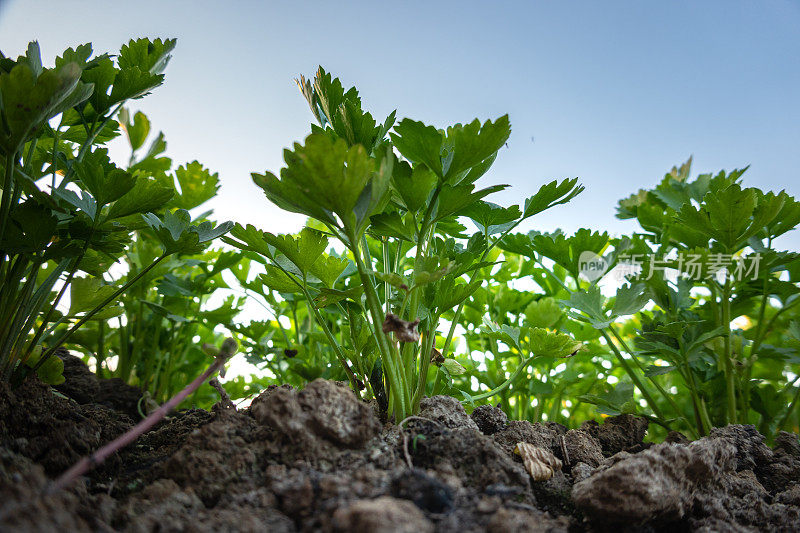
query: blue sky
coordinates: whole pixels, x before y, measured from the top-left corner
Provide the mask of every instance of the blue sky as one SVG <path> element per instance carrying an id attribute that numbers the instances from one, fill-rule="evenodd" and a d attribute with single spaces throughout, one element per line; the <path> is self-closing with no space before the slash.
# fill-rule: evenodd
<path id="1" fill-rule="evenodd" d="M 588 189 L 572 203 L 535 217 L 525 229 L 590 228 L 620 233 L 636 226 L 614 219 L 616 200 L 656 183 L 668 169 L 694 154 L 694 173 L 750 166 L 744 184 L 800 195 L 800 3 L 796 1 L 644 2 L 244 2 L 165 1 L 105 2 L 0 0 L 0 49 L 9 56 L 21 53 L 29 40 L 39 39 L 46 63 L 66 47 L 92 41 L 96 52 L 114 52 L 132 36 L 178 37 L 178 44 L 163 87 L 131 107 L 143 110 L 167 137 L 169 154 L 178 162 L 197 159 L 221 174 L 222 190 L 214 205 L 218 217 L 256 225 L 270 231 L 295 231 L 303 221 L 271 206 L 249 179 L 250 172 L 279 171 L 283 148 L 307 135 L 312 117 L 292 78 L 313 74 L 318 64 L 360 90 L 365 108 L 381 119 L 391 111 L 438 126 L 510 114 L 513 136 L 482 184 L 507 183 L 513 187 L 488 199 L 503 204 L 518 203 L 548 180 L 578 176 Z M 797 250 L 800 237 L 792 234 L 782 245 Z M 127 155 L 120 148 L 114 152 L 122 162 Z"/>

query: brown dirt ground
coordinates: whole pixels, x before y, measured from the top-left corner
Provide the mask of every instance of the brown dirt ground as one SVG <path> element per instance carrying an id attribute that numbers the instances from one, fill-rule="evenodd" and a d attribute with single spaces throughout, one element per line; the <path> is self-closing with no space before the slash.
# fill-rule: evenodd
<path id="1" fill-rule="evenodd" d="M 272 387 L 255 399 L 249 409 L 186 410 L 174 414 L 70 488 L 52 495 L 45 492 L 51 480 L 81 458 L 128 429 L 137 416 L 138 391 L 119 382 L 97 379 L 75 358 L 64 354 L 67 381 L 58 392 L 32 378 L 13 392 L 0 383 L 0 531 L 129 531 L 133 532 L 270 531 L 390 532 L 725 531 L 800 531 L 800 442 L 795 434 L 781 433 L 773 450 L 752 426 L 727 426 L 694 443 L 676 433 L 661 444 L 644 443 L 647 420 L 625 415 L 606 419 L 603 424 L 590 421 L 571 431 L 560 425 L 509 421 L 500 410 L 484 405 L 468 415 L 458 401 L 448 397 L 425 398 L 420 415 L 400 427 L 380 422 L 372 405 L 358 401 L 346 386 L 318 379 L 300 391 L 287 386 Z M 563 464 L 548 481 L 534 481 L 513 449 L 522 441 L 552 452 Z"/>

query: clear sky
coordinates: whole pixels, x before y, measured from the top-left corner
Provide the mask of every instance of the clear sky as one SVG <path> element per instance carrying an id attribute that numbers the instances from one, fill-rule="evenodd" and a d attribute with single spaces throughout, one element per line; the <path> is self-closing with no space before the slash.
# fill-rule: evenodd
<path id="1" fill-rule="evenodd" d="M 509 183 L 514 187 L 487 199 L 508 205 L 534 193 L 542 183 L 557 178 L 580 177 L 588 190 L 570 204 L 535 217 L 525 229 L 590 228 L 620 233 L 635 227 L 614 218 L 616 200 L 656 183 L 671 166 L 694 154 L 694 173 L 750 166 L 744 184 L 800 195 L 800 3 L 796 1 L 546 2 L 230 2 L 139 0 L 133 2 L 0 0 L 0 48 L 7 55 L 20 55 L 29 40 L 39 40 L 46 64 L 66 47 L 92 41 L 96 52 L 116 52 L 130 37 L 178 37 L 178 44 L 163 87 L 131 107 L 143 110 L 167 137 L 169 155 L 179 162 L 197 159 L 221 174 L 222 190 L 214 205 L 218 217 L 256 225 L 271 231 L 295 231 L 303 221 L 272 206 L 250 180 L 249 172 L 281 169 L 283 148 L 307 135 L 312 117 L 292 78 L 313 75 L 318 64 L 360 90 L 365 107 L 381 120 L 391 111 L 438 126 L 510 114 L 513 132 L 492 171 L 480 183 Z M 795 233 L 782 244 L 800 250 L 800 237 Z"/>

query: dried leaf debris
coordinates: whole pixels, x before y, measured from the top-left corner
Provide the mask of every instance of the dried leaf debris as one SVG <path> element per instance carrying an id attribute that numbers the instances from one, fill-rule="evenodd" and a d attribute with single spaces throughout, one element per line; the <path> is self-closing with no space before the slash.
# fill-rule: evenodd
<path id="1" fill-rule="evenodd" d="M 554 475 L 555 471 L 560 470 L 563 463 L 548 450 L 529 443 L 519 442 L 515 447 L 514 452 L 522 457 L 525 468 L 535 481 L 545 481 L 549 479 Z"/>

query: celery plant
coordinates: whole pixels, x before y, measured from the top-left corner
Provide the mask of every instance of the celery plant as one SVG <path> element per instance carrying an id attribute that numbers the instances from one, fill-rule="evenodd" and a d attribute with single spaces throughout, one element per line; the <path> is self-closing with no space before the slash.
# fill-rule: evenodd
<path id="1" fill-rule="evenodd" d="M 480 271 L 491 251 L 507 232 L 524 220 L 552 206 L 568 201 L 582 190 L 575 180 L 549 183 L 520 207 L 502 208 L 481 199 L 506 187 L 502 184 L 476 190 L 475 181 L 487 172 L 510 133 L 509 118 L 455 125 L 443 131 L 406 118 L 395 125 L 395 113 L 379 124 L 363 109 L 355 87 L 345 91 L 338 79 L 320 69 L 313 81 L 301 77 L 298 83 L 319 124 L 305 141 L 284 152 L 286 166 L 278 176 L 271 173 L 253 174 L 253 181 L 263 189 L 268 199 L 283 209 L 308 215 L 322 230 L 307 228 L 296 237 L 274 235 L 249 226 L 236 226 L 226 241 L 261 257 L 267 268 L 265 284 L 301 293 L 355 390 L 367 388 L 378 397 L 387 390 L 388 409 L 398 421 L 417 411 L 423 395 L 427 393 L 430 363 L 441 315 L 461 305 L 483 283 Z M 351 326 L 361 320 L 369 326 L 378 356 L 374 366 L 364 361 L 365 354 L 337 338 L 323 313 L 327 306 L 346 317 Z M 325 254 L 329 237 L 338 240 L 349 252 L 347 259 Z M 358 281 L 339 288 L 333 286 L 351 263 Z M 458 221 L 459 216 L 471 217 L 480 230 L 470 237 Z"/>
<path id="2" fill-rule="evenodd" d="M 102 145 L 118 135 L 118 125 L 114 118 L 125 101 L 142 97 L 161 84 L 175 41 L 138 39 L 122 47 L 115 62 L 107 53 L 93 58 L 91 44 L 64 51 L 52 68 L 43 68 L 38 45 L 31 42 L 25 55 L 13 60 L 0 54 L 0 167 L 3 176 L 0 209 L 0 379 L 18 382 L 34 369 L 47 381 L 56 382 L 61 379 L 58 359 L 50 357 L 65 340 L 88 320 L 120 312 L 110 304 L 168 256 L 188 250 L 222 233 L 207 225 L 190 226 L 183 212 L 166 212 L 161 220 L 150 213 L 170 200 L 175 191 L 155 180 L 145 171 L 127 172 L 112 163 Z M 147 225 L 154 227 L 162 242 L 163 250 L 122 286 L 107 285 L 100 276 L 125 248 L 133 230 Z M 57 307 L 71 287 L 73 305 L 70 313 L 64 316 Z M 68 325 L 60 335 L 50 336 L 60 325 Z M 51 336 L 48 346 L 41 346 L 41 339 Z M 91 277 L 76 277 L 81 271 Z"/>

